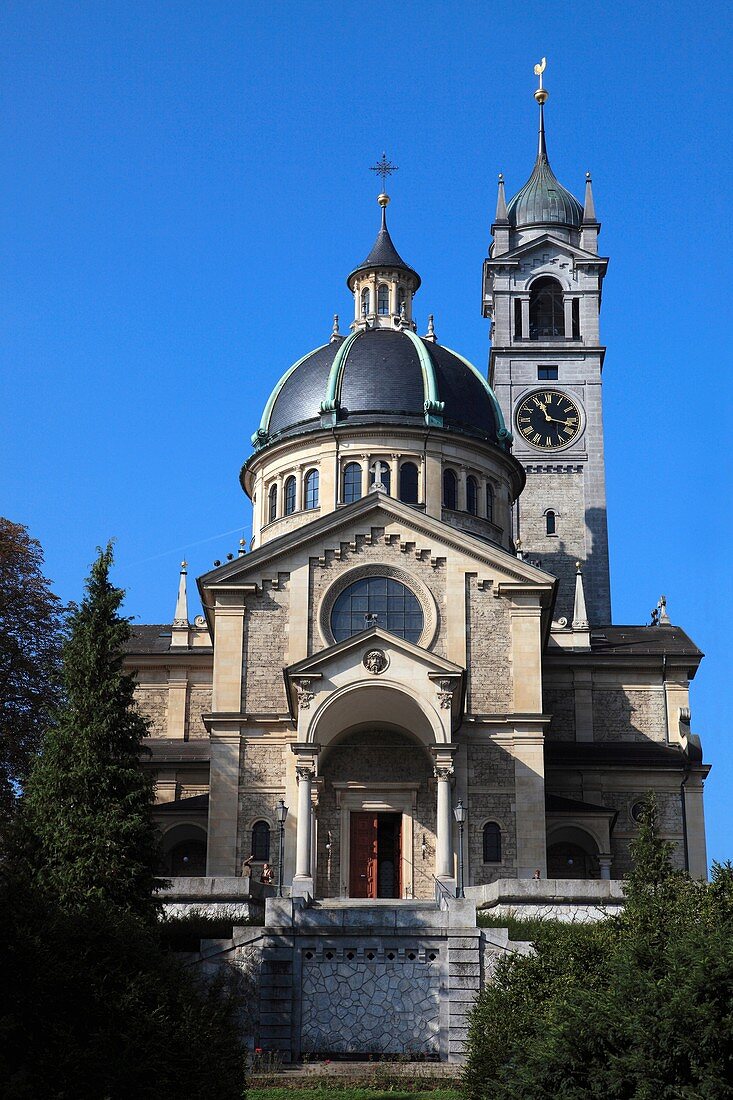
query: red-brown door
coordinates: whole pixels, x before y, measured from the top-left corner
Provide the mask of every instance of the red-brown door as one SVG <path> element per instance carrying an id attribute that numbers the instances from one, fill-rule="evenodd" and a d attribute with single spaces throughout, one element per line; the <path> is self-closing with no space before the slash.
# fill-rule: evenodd
<path id="1" fill-rule="evenodd" d="M 377 838 L 378 818 L 376 814 L 365 812 L 352 812 L 350 819 L 350 881 L 349 896 L 355 898 L 375 898 L 377 883 Z"/>

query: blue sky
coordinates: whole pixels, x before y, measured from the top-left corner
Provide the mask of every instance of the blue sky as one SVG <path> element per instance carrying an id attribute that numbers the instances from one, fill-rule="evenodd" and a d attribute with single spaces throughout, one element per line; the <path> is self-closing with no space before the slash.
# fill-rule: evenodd
<path id="1" fill-rule="evenodd" d="M 581 197 L 585 170 L 592 170 L 603 252 L 611 257 L 603 304 L 606 446 L 614 615 L 616 622 L 645 622 L 661 591 L 668 595 L 670 615 L 708 654 L 692 690 L 692 722 L 714 767 L 706 795 L 710 857 L 733 857 L 727 628 L 732 598 L 725 547 L 731 544 L 730 385 L 731 153 L 730 68 L 733 9 L 725 3 L 403 3 L 389 7 L 342 0 L 338 3 L 34 2 L 6 0 L 0 15 L 0 222 L 4 289 L 0 329 L 2 512 L 29 527 L 45 548 L 48 572 L 63 598 L 76 598 L 97 544 L 117 538 L 117 580 L 128 589 L 127 611 L 142 621 L 171 621 L 181 556 L 200 574 L 250 532 L 250 509 L 237 481 L 268 392 L 289 363 L 327 339 L 334 311 L 348 323 L 350 304 L 344 276 L 366 255 L 378 227 L 375 178 L 368 170 L 384 150 L 401 167 L 391 183 L 390 227 L 399 251 L 424 279 L 415 306 L 421 332 L 432 311 L 439 339 L 486 368 L 488 324 L 480 317 L 480 277 L 501 169 L 511 195 L 531 171 L 535 145 L 534 62 L 547 55 L 549 159 L 562 182 Z"/>

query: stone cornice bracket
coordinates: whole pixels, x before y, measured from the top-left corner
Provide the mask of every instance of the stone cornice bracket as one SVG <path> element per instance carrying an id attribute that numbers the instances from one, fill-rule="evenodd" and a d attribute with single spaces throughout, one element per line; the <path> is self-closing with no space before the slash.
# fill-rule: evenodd
<path id="1" fill-rule="evenodd" d="M 314 743 L 294 742 L 290 744 L 291 751 L 296 755 L 296 775 L 299 781 L 307 777 L 314 778 L 316 773 L 318 758 L 321 746 Z"/>
<path id="2" fill-rule="evenodd" d="M 442 745 L 431 745 L 430 752 L 434 760 L 434 777 L 439 780 L 451 779 L 454 774 L 453 758 L 458 750 L 459 746 L 454 744 L 446 744 Z"/>
<path id="3" fill-rule="evenodd" d="M 286 692 L 292 718 L 296 719 L 296 712 L 309 710 L 312 702 L 315 697 L 315 690 L 318 686 L 318 681 L 322 680 L 322 674 L 315 672 L 299 674 L 286 672 L 285 677 Z"/>
<path id="4" fill-rule="evenodd" d="M 458 673 L 441 673 L 429 672 L 428 677 L 435 685 L 437 698 L 441 709 L 450 709 L 452 708 L 456 691 L 460 689 L 462 678 L 462 674 Z"/>

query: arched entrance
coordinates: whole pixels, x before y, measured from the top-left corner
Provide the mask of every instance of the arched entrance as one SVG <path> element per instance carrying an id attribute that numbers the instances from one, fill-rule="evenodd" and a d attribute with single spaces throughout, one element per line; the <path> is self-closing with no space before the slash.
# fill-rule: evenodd
<path id="1" fill-rule="evenodd" d="M 179 824 L 166 831 L 162 839 L 162 873 L 171 877 L 200 877 L 206 875 L 207 835 L 204 828 L 191 824 Z"/>
<path id="2" fill-rule="evenodd" d="M 553 831 L 548 837 L 547 859 L 548 863 L 548 877 L 562 879 L 591 879 L 600 877 L 598 845 L 593 837 L 586 831 L 576 826 L 565 826 Z"/>
<path id="3" fill-rule="evenodd" d="M 436 818 L 432 758 L 417 738 L 404 730 L 371 724 L 346 731 L 323 751 L 319 762 L 318 803 L 316 814 L 316 891 L 321 897 L 387 898 L 433 897 Z"/>

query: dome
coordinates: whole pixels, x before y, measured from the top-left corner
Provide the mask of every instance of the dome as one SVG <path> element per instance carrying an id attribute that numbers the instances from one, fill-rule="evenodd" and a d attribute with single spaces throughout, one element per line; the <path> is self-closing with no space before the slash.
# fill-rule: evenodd
<path id="1" fill-rule="evenodd" d="M 549 163 L 545 138 L 543 106 L 540 102 L 539 145 L 537 159 L 529 179 L 508 204 L 506 214 L 510 225 L 517 228 L 549 224 L 579 229 L 583 220 L 583 208 L 579 202 L 557 179 Z"/>
<path id="2" fill-rule="evenodd" d="M 408 327 L 396 330 L 376 327 L 357 330 L 346 338 L 338 337 L 300 359 L 281 378 L 267 402 L 259 428 L 251 440 L 256 447 L 333 426 L 395 425 L 410 427 L 432 425 L 497 444 L 507 450 L 512 437 L 505 427 L 499 404 L 488 382 L 468 360 L 428 338 L 420 338 Z"/>

